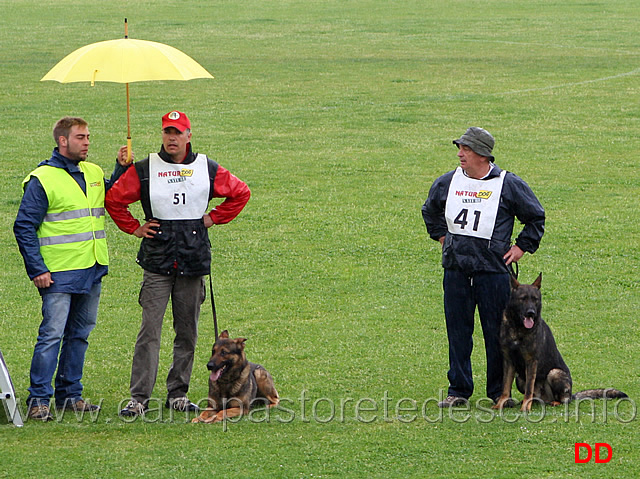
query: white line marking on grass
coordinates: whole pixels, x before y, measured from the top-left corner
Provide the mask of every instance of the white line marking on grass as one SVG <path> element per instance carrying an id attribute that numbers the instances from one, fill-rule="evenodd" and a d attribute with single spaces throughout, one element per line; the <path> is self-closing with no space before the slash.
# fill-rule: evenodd
<path id="1" fill-rule="evenodd" d="M 569 49 L 584 50 L 597 51 L 616 54 L 637 56 L 640 53 L 636 50 L 629 50 L 591 46 L 578 45 L 560 44 L 555 44 L 531 42 L 523 42 L 504 40 L 471 39 L 468 39 L 468 41 L 479 43 L 492 43 L 523 46 L 532 46 L 546 48 Z"/>
<path id="2" fill-rule="evenodd" d="M 604 77 L 596 79 L 581 81 L 543 87 L 509 91 L 497 93 L 493 93 L 492 95 L 507 95 L 524 93 L 544 91 L 555 89 L 563 88 L 594 83 L 607 81 L 628 76 L 631 76 L 640 73 L 640 68 L 634 70 L 616 75 Z"/>

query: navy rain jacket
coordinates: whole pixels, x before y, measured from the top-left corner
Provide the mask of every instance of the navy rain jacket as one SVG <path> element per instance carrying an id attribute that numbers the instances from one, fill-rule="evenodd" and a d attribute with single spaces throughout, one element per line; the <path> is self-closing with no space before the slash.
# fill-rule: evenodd
<path id="1" fill-rule="evenodd" d="M 518 176 L 510 172 L 506 173 L 502 190 L 494 232 L 490 240 L 468 236 L 449 234 L 445 217 L 445 206 L 454 170 L 447 173 L 436 179 L 422 208 L 422 214 L 430 237 L 436 241 L 445 236 L 442 254 L 442 264 L 444 268 L 461 271 L 468 274 L 479 273 L 504 273 L 508 271 L 503 258 L 511 246 L 511 238 L 513 233 L 515 218 L 525 225 L 516 238 L 515 244 L 525 252 L 534 253 L 538 248 L 544 232 L 545 211 L 529 186 Z M 487 178 L 499 176 L 502 171 L 496 164 Z"/>

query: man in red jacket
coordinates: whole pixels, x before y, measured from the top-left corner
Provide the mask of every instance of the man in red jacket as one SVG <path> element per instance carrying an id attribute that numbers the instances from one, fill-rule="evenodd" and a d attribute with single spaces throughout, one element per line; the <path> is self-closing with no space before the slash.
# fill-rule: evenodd
<path id="1" fill-rule="evenodd" d="M 157 377 L 162 323 L 168 300 L 172 298 L 173 322 L 175 334 L 172 364 L 168 374 L 166 407 L 182 411 L 194 411 L 198 409 L 187 397 L 197 337 L 197 326 L 201 305 L 205 297 L 205 276 L 210 274 L 211 252 L 207 229 L 213 225 L 228 223 L 238 215 L 250 198 L 250 191 L 247 185 L 205 155 L 192 152 L 191 143 L 191 125 L 187 115 L 178 111 L 171 111 L 162 117 L 162 146 L 159 153 L 153 153 L 127 170 L 110 190 L 105 200 L 105 206 L 113 220 L 121 230 L 142 239 L 137 259 L 144 272 L 139 302 L 142 307 L 142 322 L 135 346 L 130 386 L 131 400 L 120 412 L 120 416 L 131 417 L 145 414 Z M 145 223 L 141 223 L 130 214 L 128 206 L 140 200 L 145 216 Z M 223 202 L 207 212 L 211 198 L 225 198 Z"/>

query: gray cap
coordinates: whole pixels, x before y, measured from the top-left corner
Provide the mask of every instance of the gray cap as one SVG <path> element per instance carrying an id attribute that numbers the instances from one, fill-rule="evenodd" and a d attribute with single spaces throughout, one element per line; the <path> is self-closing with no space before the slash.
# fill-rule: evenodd
<path id="1" fill-rule="evenodd" d="M 494 158 L 491 153 L 495 143 L 494 137 L 485 129 L 478 127 L 470 127 L 459 139 L 453 140 L 453 144 L 458 145 L 465 145 L 471 148 L 476 154 L 487 157 L 494 162 Z"/>

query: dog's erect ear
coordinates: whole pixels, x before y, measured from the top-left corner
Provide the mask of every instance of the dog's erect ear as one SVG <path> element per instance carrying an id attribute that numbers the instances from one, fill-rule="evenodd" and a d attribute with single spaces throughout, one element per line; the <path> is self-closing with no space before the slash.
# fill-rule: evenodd
<path id="1" fill-rule="evenodd" d="M 511 289 L 513 290 L 517 289 L 520 285 L 520 284 L 517 280 L 513 275 L 510 275 L 510 281 Z"/>
<path id="2" fill-rule="evenodd" d="M 532 283 L 532 286 L 534 286 L 538 289 L 542 288 L 541 287 L 542 273 L 540 273 L 536 280 Z"/>
<path id="3" fill-rule="evenodd" d="M 229 338 L 229 334 L 227 330 L 225 330 L 220 333 L 219 338 Z"/>
<path id="4" fill-rule="evenodd" d="M 235 342 L 240 348 L 242 351 L 244 348 L 245 344 L 244 344 L 247 339 L 245 338 L 238 338 L 234 340 Z"/>

